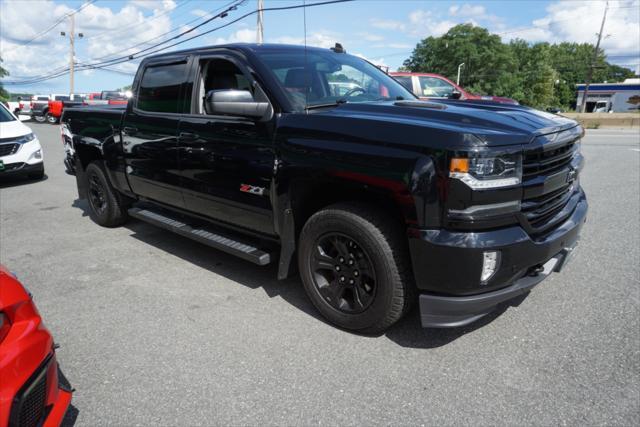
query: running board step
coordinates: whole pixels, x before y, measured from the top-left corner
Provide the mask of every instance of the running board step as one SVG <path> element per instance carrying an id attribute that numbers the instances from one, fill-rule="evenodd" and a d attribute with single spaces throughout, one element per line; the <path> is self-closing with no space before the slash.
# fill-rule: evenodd
<path id="1" fill-rule="evenodd" d="M 210 230 L 205 227 L 195 228 L 177 219 L 170 217 L 168 213 L 134 207 L 128 210 L 129 215 L 138 219 L 194 240 L 216 249 L 223 251 L 259 265 L 268 265 L 271 261 L 271 255 L 249 244 Z"/>

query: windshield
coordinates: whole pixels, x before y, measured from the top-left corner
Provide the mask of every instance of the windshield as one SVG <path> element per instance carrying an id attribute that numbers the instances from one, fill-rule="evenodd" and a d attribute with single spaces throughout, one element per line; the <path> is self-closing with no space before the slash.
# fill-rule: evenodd
<path id="1" fill-rule="evenodd" d="M 0 123 L 3 122 L 8 122 L 17 120 L 13 117 L 13 115 L 5 108 L 4 104 L 0 103 Z"/>
<path id="2" fill-rule="evenodd" d="M 314 50 L 305 54 L 300 51 L 282 52 L 258 52 L 259 57 L 275 75 L 295 109 L 299 111 L 309 107 L 335 104 L 341 102 L 366 102 L 388 100 L 415 99 L 413 95 L 392 78 L 370 63 L 360 58 L 342 53 L 336 53 L 329 50 L 325 52 Z"/>

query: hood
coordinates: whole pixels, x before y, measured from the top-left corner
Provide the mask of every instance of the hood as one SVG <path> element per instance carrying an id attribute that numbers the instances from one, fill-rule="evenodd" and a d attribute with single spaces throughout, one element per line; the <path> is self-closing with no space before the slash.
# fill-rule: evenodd
<path id="1" fill-rule="evenodd" d="M 25 125 L 19 120 L 13 120 L 15 121 L 4 122 L 0 122 L 0 139 L 20 137 L 21 136 L 26 135 L 32 132 L 30 128 Z"/>
<path id="2" fill-rule="evenodd" d="M 567 118 L 522 106 L 483 102 L 443 100 L 426 102 L 415 100 L 406 101 L 361 103 L 346 103 L 328 110 L 318 110 L 316 113 L 368 120 L 393 122 L 474 135 L 488 146 L 527 144 L 536 136 L 558 132 L 577 126 L 577 122 Z"/>

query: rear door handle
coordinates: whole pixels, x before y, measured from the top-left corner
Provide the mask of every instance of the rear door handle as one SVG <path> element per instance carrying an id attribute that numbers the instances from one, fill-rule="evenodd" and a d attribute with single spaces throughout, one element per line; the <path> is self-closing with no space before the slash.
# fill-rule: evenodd
<path id="1" fill-rule="evenodd" d="M 182 132 L 179 134 L 179 138 L 185 140 L 194 140 L 199 139 L 199 135 L 195 133 L 187 132 Z"/>
<path id="2" fill-rule="evenodd" d="M 138 129 L 133 127 L 124 127 L 123 130 L 124 133 L 130 135 L 135 135 L 138 131 Z"/>

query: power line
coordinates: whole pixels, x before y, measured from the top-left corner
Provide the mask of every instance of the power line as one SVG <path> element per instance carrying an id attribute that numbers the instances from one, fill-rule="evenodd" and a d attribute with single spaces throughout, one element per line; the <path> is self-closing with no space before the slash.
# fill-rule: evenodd
<path id="1" fill-rule="evenodd" d="M 185 0 L 173 9 L 170 9 L 151 17 L 147 20 L 142 23 L 137 22 L 121 27 L 113 28 L 91 36 L 94 40 L 102 37 L 107 34 L 111 33 L 115 31 L 121 32 L 125 30 L 139 26 L 143 24 L 147 24 L 162 17 L 175 12 L 175 11 L 189 3 L 189 2 L 193 0 Z"/>
<path id="2" fill-rule="evenodd" d="M 177 27 L 159 35 L 150 39 L 141 42 L 127 48 L 122 51 L 126 51 L 136 47 L 144 45 L 161 38 L 166 35 L 173 33 L 180 30 L 180 26 Z M 211 11 L 210 13 L 214 13 L 227 7 L 228 7 L 235 2 L 235 0 L 229 2 L 222 6 Z M 183 26 L 191 24 L 199 20 L 207 18 L 205 16 L 201 16 L 179 25 Z M 113 53 L 104 56 L 91 59 L 94 61 L 98 61 L 109 57 L 114 55 Z M 136 24 L 139 26 L 140 24 Z"/>
<path id="3" fill-rule="evenodd" d="M 227 16 L 228 11 L 235 10 L 233 6 L 223 12 L 209 19 L 203 23 L 172 38 L 151 47 L 129 55 L 107 61 L 91 64 L 85 64 L 78 68 L 87 69 L 85 68 L 97 69 L 118 64 L 136 59 L 140 59 L 176 46 L 209 34 L 213 32 L 229 26 L 247 17 L 258 13 L 261 9 L 256 9 L 241 16 L 225 24 L 170 45 L 154 50 L 154 48 L 166 43 L 192 31 L 196 28 L 205 24 L 218 17 L 223 17 Z M 261 11 L 277 11 L 288 10 L 350 2 L 355 0 L 328 0 L 328 1 L 306 4 L 276 7 L 265 8 Z M 63 73 L 52 76 L 43 76 L 28 82 L 3 82 L 8 85 L 31 84 L 35 82 L 39 82 L 59 77 L 67 73 Z M 148 52 L 138 56 L 141 52 Z M 245 3 L 243 0 L 237 4 Z"/>
<path id="4" fill-rule="evenodd" d="M 228 12 L 232 11 L 247 0 L 241 0 L 230 3 L 235 3 L 222 12 L 209 18 L 204 22 L 176 36 L 135 53 L 136 54 L 152 49 L 184 35 L 209 22 L 219 17 L 227 16 Z M 39 76 L 34 76 L 33 78 L 26 81 L 18 82 L 5 82 L 3 83 L 9 85 L 26 84 L 30 84 L 59 77 L 71 71 L 68 67 L 64 71 L 51 73 L 47 75 Z M 130 60 L 131 55 L 126 55 L 121 57 L 95 63 L 87 64 L 83 64 L 78 67 L 80 69 L 90 68 L 91 69 L 100 69 L 99 65 L 115 65 Z M 127 48 L 122 51 L 130 50 L 132 48 Z"/>
<path id="5" fill-rule="evenodd" d="M 52 25 L 45 30 L 39 33 L 35 36 L 26 42 L 18 45 L 4 53 L 13 51 L 17 49 L 28 45 L 39 38 L 43 36 L 52 30 L 58 25 L 63 22 L 66 18 L 72 15 L 76 14 L 85 8 L 99 0 L 89 0 L 88 2 L 83 4 L 82 6 L 75 10 L 64 15 Z"/>

